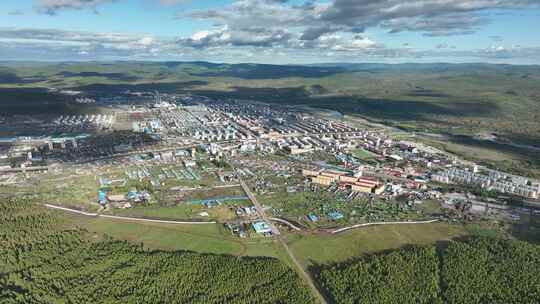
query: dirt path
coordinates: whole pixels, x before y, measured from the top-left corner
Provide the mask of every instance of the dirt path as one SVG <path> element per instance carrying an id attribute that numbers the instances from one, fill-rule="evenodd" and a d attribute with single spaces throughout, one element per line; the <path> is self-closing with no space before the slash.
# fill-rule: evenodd
<path id="1" fill-rule="evenodd" d="M 392 222 L 378 222 L 359 224 L 330 231 L 331 234 L 335 234 L 339 233 L 353 229 L 370 226 L 379 225 L 393 225 L 414 224 L 425 224 L 437 222 L 440 220 L 436 219 L 432 219 L 434 220 L 420 221 L 412 221 Z"/>
<path id="2" fill-rule="evenodd" d="M 180 221 L 160 220 L 156 220 L 140 218 L 126 217 L 118 216 L 106 215 L 95 213 L 91 213 L 77 210 L 58 206 L 49 204 L 44 204 L 45 207 L 49 208 L 78 214 L 87 216 L 98 217 L 120 220 L 129 221 L 134 221 L 154 223 L 173 224 L 197 225 L 206 224 L 216 224 L 216 221 L 206 222 L 198 222 Z"/>
<path id="3" fill-rule="evenodd" d="M 319 300 L 320 304 L 327 304 L 326 300 L 322 294 L 319 290 L 315 285 L 310 275 L 306 272 L 304 268 L 301 264 L 296 258 L 291 250 L 284 240 L 280 237 L 278 238 L 280 242 L 285 249 L 288 255 L 295 265 L 299 273 L 303 278 L 304 280 L 312 290 Z"/>
<path id="4" fill-rule="evenodd" d="M 264 210 L 257 200 L 255 196 L 251 191 L 244 181 L 240 178 L 240 183 L 246 194 L 256 208 L 261 218 L 270 225 L 273 235 L 276 236 L 281 245 L 285 248 L 286 253 L 293 262 L 299 274 L 304 280 L 308 286 L 312 289 L 312 293 L 319 299 L 319 303 L 323 304 L 327 303 L 324 297 L 315 285 L 310 275 L 306 272 L 304 268 L 296 258 L 282 237 L 278 229 L 270 220 L 277 220 L 267 216 Z M 282 220 L 277 221 L 294 228 L 292 229 L 299 229 L 299 228 L 286 221 Z"/>
<path id="5" fill-rule="evenodd" d="M 267 219 L 286 225 L 293 229 L 297 231 L 302 231 L 302 229 L 296 226 L 288 221 L 285 220 L 280 218 L 275 218 L 271 217 Z"/>

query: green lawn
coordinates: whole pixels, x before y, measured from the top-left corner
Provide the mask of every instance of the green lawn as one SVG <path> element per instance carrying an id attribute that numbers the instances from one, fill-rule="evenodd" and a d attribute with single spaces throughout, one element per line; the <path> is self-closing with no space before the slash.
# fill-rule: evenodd
<path id="1" fill-rule="evenodd" d="M 448 240 L 452 238 L 459 237 L 468 234 L 464 226 L 441 223 L 434 223 L 432 224 L 375 226 L 357 229 L 337 235 L 289 235 L 288 240 L 289 245 L 299 260 L 305 265 L 316 263 L 319 264 L 344 261 L 360 255 L 378 252 L 390 249 L 400 248 L 406 245 L 420 245 L 431 244 L 441 240 Z"/>

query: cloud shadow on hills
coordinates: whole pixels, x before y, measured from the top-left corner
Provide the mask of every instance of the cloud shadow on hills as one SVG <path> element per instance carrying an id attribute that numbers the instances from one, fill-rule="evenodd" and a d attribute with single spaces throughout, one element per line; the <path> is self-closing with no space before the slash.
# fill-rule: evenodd
<path id="1" fill-rule="evenodd" d="M 95 84 L 73 87 L 69 89 L 83 91 L 90 94 L 105 95 L 110 95 L 124 92 L 128 90 L 133 91 L 157 91 L 165 93 L 182 93 L 196 86 L 203 86 L 209 83 L 205 81 L 189 81 L 185 82 L 178 82 L 156 83 L 128 84 Z"/>
<path id="2" fill-rule="evenodd" d="M 317 78 L 330 76 L 347 71 L 343 68 L 339 67 L 322 67 L 300 66 L 291 65 L 289 66 L 264 65 L 260 64 L 256 65 L 252 64 L 236 64 L 234 65 L 224 65 L 210 66 L 208 70 L 204 70 L 196 72 L 190 72 L 190 75 L 201 77 L 231 77 L 250 80 L 257 79 L 257 80 L 266 79 L 275 79 L 296 77 L 307 78 Z"/>
<path id="3" fill-rule="evenodd" d="M 17 74 L 10 72 L 0 71 L 0 84 L 24 84 L 41 82 L 46 80 L 45 78 L 37 76 L 27 77 L 22 78 L 17 75 Z"/>
<path id="4" fill-rule="evenodd" d="M 479 116 L 486 117 L 495 115 L 499 109 L 497 105 L 481 101 L 453 102 L 431 102 L 408 100 L 381 99 L 346 96 L 322 96 L 314 97 L 303 87 L 273 88 L 257 88 L 233 87 L 233 91 L 212 91 L 208 90 L 198 91 L 201 95 L 217 97 L 223 97 L 258 100 L 273 103 L 304 105 L 340 111 L 345 114 L 357 114 L 369 116 L 375 119 L 404 121 L 415 120 L 429 122 L 432 115 L 442 115 L 458 117 L 468 117 Z"/>
<path id="5" fill-rule="evenodd" d="M 56 75 L 56 76 L 67 77 L 65 78 L 80 77 L 103 77 L 113 81 L 136 81 L 140 79 L 140 78 L 135 76 L 123 73 L 111 73 L 89 72 L 74 72 L 64 71 L 57 74 Z"/>

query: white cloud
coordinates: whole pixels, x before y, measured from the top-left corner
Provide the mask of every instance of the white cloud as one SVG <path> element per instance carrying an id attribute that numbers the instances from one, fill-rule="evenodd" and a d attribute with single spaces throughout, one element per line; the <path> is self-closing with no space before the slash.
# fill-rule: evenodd
<path id="1" fill-rule="evenodd" d="M 191 39 L 195 41 L 199 41 L 204 39 L 208 37 L 210 35 L 210 31 L 209 31 L 203 30 L 205 31 L 200 31 L 193 34 L 191 38 Z"/>
<path id="2" fill-rule="evenodd" d="M 147 36 L 142 38 L 137 42 L 140 44 L 144 46 L 148 46 L 153 44 L 154 42 L 154 38 L 150 37 L 151 36 Z"/>
<path id="3" fill-rule="evenodd" d="M 111 3 L 121 1 L 127 1 L 125 0 L 35 0 L 35 6 L 39 12 L 46 14 L 54 15 L 63 10 L 75 10 L 90 9 L 96 11 L 98 7 L 102 5 L 107 3 Z M 190 0 L 147 0 L 163 5 L 171 5 L 182 4 L 190 2 Z"/>

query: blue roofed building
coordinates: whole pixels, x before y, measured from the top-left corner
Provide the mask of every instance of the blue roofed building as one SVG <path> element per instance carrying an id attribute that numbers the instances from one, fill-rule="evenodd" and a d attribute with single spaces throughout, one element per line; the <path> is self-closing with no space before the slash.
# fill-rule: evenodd
<path id="1" fill-rule="evenodd" d="M 343 214 L 340 213 L 336 211 L 332 212 L 330 212 L 327 214 L 330 219 L 333 220 L 338 220 L 343 218 L 344 217 Z"/>
<path id="2" fill-rule="evenodd" d="M 319 220 L 317 216 L 318 215 L 313 214 L 315 213 L 311 213 L 307 215 L 308 220 L 310 220 L 312 222 L 317 222 Z"/>
<path id="3" fill-rule="evenodd" d="M 263 221 L 259 221 L 252 223 L 252 226 L 255 231 L 260 234 L 266 235 L 267 234 L 271 234 L 272 230 L 270 226 L 267 222 Z"/>
<path id="4" fill-rule="evenodd" d="M 107 202 L 107 195 L 105 191 L 99 190 L 98 193 L 98 201 L 100 205 L 104 206 Z"/>

